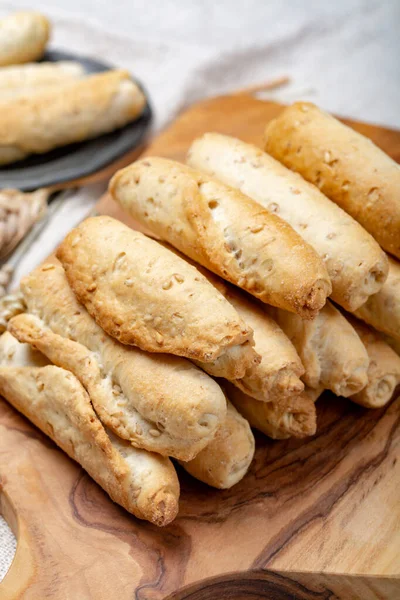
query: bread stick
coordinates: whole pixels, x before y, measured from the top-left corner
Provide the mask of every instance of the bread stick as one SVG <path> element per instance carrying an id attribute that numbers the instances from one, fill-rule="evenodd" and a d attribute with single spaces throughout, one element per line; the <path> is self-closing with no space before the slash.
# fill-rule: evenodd
<path id="1" fill-rule="evenodd" d="M 358 392 L 366 386 L 368 380 L 367 375 L 369 360 L 367 352 L 358 335 L 343 315 L 328 301 L 314 321 L 306 321 L 291 313 L 270 307 L 264 307 L 283 330 L 292 342 L 298 353 L 305 368 L 305 372 L 302 378 L 306 385 L 315 389 L 321 387 L 332 391 L 339 396 L 348 397 Z"/>
<path id="2" fill-rule="evenodd" d="M 304 373 L 304 368 L 294 346 L 284 332 L 257 302 L 237 288 L 229 284 L 209 271 L 200 267 L 201 271 L 232 305 L 247 325 L 251 327 L 253 331 L 255 345 L 254 348 L 261 358 L 261 362 L 248 369 L 241 378 L 227 377 L 237 387 L 250 396 L 264 402 L 279 402 L 299 394 L 303 391 L 304 385 L 300 378 Z"/>
<path id="3" fill-rule="evenodd" d="M 325 195 L 336 203 L 361 224 L 379 243 L 388 252 L 400 258 L 400 166 L 377 147 L 367 138 L 348 127 L 310 103 L 298 102 L 284 110 L 277 118 L 268 124 L 265 135 L 265 150 L 288 167 L 301 174 L 304 178 L 318 186 Z"/>
<path id="4" fill-rule="evenodd" d="M 230 399 L 236 408 L 249 422 L 251 426 L 259 430 L 269 437 L 276 439 L 286 439 L 290 437 L 302 438 L 314 435 L 316 431 L 316 419 L 315 400 L 322 393 L 322 389 L 306 391 L 298 396 L 276 403 L 267 403 L 256 400 L 230 384 L 226 389 Z"/>
<path id="5" fill-rule="evenodd" d="M 231 368 L 227 364 L 224 375 L 213 373 L 208 364 L 193 361 L 210 374 L 227 379 L 246 393 L 260 401 L 271 402 L 279 402 L 288 397 L 296 396 L 305 388 L 300 379 L 304 372 L 304 368 L 294 347 L 287 336 L 272 318 L 267 314 L 262 305 L 236 287 L 228 283 L 207 269 L 199 265 L 163 241 L 163 245 L 194 266 L 226 299 L 235 309 L 243 320 L 253 330 L 254 348 L 261 359 L 241 374 L 233 370 L 233 359 Z"/>
<path id="6" fill-rule="evenodd" d="M 212 365 L 193 361 L 204 370 L 215 377 L 225 377 L 251 396 L 266 402 L 282 400 L 288 396 L 293 396 L 298 394 L 305 388 L 299 377 L 304 373 L 304 368 L 298 355 L 292 343 L 276 323 L 266 313 L 258 302 L 235 286 L 231 285 L 207 269 L 196 263 L 165 242 L 160 242 L 164 246 L 194 266 L 226 299 L 235 309 L 239 315 L 252 330 L 257 354 L 261 359 L 240 372 L 239 367 L 244 362 L 236 357 L 237 347 L 233 347 L 230 353 L 226 353 L 222 359 L 218 359 Z"/>
<path id="7" fill-rule="evenodd" d="M 218 429 L 213 440 L 192 460 L 188 462 L 180 462 L 184 469 L 194 477 L 213 487 L 221 489 L 228 489 L 240 481 L 246 473 L 254 456 L 255 442 L 249 424 L 237 411 L 228 400 L 227 407 L 227 415 L 225 420 Z"/>
<path id="8" fill-rule="evenodd" d="M 28 11 L 23 12 L 17 12 L 0 19 L 0 67 L 9 65 L 25 63 L 37 60 L 42 56 L 49 38 L 50 30 L 50 24 L 47 18 L 38 12 Z"/>
<path id="9" fill-rule="evenodd" d="M 292 343 L 275 321 L 260 306 L 231 285 L 220 282 L 219 289 L 224 288 L 224 296 L 235 308 L 246 323 L 252 327 L 254 333 L 255 349 L 261 357 L 261 362 L 248 370 L 243 377 L 231 381 L 244 392 L 260 401 L 269 402 L 279 402 L 287 398 L 299 395 L 305 387 L 300 378 L 304 373 L 304 367 Z"/>
<path id="10" fill-rule="evenodd" d="M 194 141 L 188 152 L 188 163 L 193 167 L 239 190 L 267 209 L 281 217 L 307 242 L 313 247 L 323 260 L 332 282 L 332 299 L 348 310 L 353 311 L 363 304 L 369 296 L 379 291 L 388 273 L 388 266 L 385 254 L 371 235 L 343 210 L 321 193 L 318 188 L 304 180 L 301 176 L 291 171 L 255 146 L 243 142 L 237 139 L 215 133 L 208 133 Z"/>
<path id="11" fill-rule="evenodd" d="M 47 62 L 28 64 L 20 66 L 14 66 L 2 67 L 0 70 L 0 101 L 3 102 L 25 96 L 38 93 L 52 86 L 59 86 L 83 78 L 85 74 L 84 68 L 80 63 L 71 61 L 60 61 L 55 63 Z"/>
<path id="12" fill-rule="evenodd" d="M 331 283 L 322 261 L 311 247 L 287 224 L 278 217 L 261 208 L 258 204 L 239 192 L 207 177 L 187 166 L 163 158 L 145 158 L 118 172 L 111 180 L 109 190 L 116 201 L 135 218 L 163 239 L 200 264 L 266 302 L 297 313 L 306 318 L 312 318 L 324 304 L 327 296 L 331 293 Z"/>
<path id="13" fill-rule="evenodd" d="M 379 331 L 384 333 L 400 341 L 400 262 L 390 257 L 389 258 L 389 275 L 381 290 L 376 294 L 370 297 L 366 303 L 354 312 L 356 316 Z"/>
<path id="14" fill-rule="evenodd" d="M 18 347 L 25 345 L 16 343 L 9 332 L 5 332 L 0 339 L 0 393 L 19 411 L 35 424 L 72 458 L 77 461 L 114 501 L 139 518 L 148 520 L 159 526 L 166 525 L 174 519 L 178 511 L 179 485 L 175 470 L 170 460 L 159 455 L 134 448 L 122 440 L 107 434 L 92 407 L 88 394 L 79 382 L 70 372 L 55 366 L 35 366 L 38 357 Z M 25 366 L 18 365 L 23 353 L 28 360 Z M 14 362 L 16 355 L 19 361 Z M 42 362 L 39 356 L 38 363 Z"/>
<path id="15" fill-rule="evenodd" d="M 173 354 L 208 363 L 220 358 L 230 350 L 237 349 L 237 362 L 245 370 L 253 364 L 257 355 L 246 342 L 253 341 L 252 329 L 246 325 L 235 310 L 198 270 L 156 241 L 110 217 L 101 216 L 87 219 L 69 233 L 58 249 L 57 256 L 64 268 L 70 285 L 79 300 L 105 332 L 125 344 L 135 345 L 149 352 Z"/>
<path id="16" fill-rule="evenodd" d="M 218 358 L 211 362 L 204 362 L 192 359 L 192 362 L 213 377 L 222 377 L 228 379 L 235 379 L 244 377 L 250 371 L 262 361 L 260 356 L 253 347 L 254 342 L 252 338 L 252 342 L 245 342 L 244 344 L 231 346 Z"/>
<path id="17" fill-rule="evenodd" d="M 35 334 L 35 345 L 45 326 L 58 336 L 81 345 L 72 350 L 53 337 L 47 339 L 47 346 L 55 352 L 57 340 L 60 355 L 59 364 L 73 370 L 85 385 L 82 370 L 96 382 L 96 369 L 100 371 L 104 393 L 97 397 L 96 409 L 103 423 L 117 435 L 130 441 L 135 446 L 185 460 L 190 460 L 211 440 L 218 426 L 226 416 L 226 403 L 224 395 L 216 382 L 185 359 L 169 355 L 149 354 L 137 348 L 124 346 L 105 334 L 76 299 L 67 282 L 65 274 L 60 265 L 47 263 L 36 269 L 20 283 L 29 312 L 42 320 L 42 331 Z M 34 335 L 31 329 L 29 335 Z"/>
<path id="18" fill-rule="evenodd" d="M 90 76 L 84 79 L 38 93 L 30 97 L 2 103 L 0 114 L 0 165 L 17 161 L 31 154 L 41 154 L 60 146 L 83 141 L 120 128 L 139 116 L 145 105 L 145 97 L 126 71 L 115 70 Z"/>
<path id="19" fill-rule="evenodd" d="M 386 342 L 376 331 L 349 315 L 345 315 L 354 328 L 366 348 L 370 361 L 368 371 L 368 384 L 360 391 L 354 395 L 350 396 L 351 400 L 359 404 L 368 408 L 378 408 L 383 406 L 389 402 L 392 397 L 397 385 L 400 383 L 400 357 Z"/>

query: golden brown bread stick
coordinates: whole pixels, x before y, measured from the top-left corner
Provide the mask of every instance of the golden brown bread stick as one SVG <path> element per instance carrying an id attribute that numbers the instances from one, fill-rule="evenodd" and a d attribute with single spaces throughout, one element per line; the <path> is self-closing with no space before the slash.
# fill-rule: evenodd
<path id="1" fill-rule="evenodd" d="M 0 165 L 9 163 L 22 159 L 30 154 L 43 153 L 58 147 L 92 138 L 119 128 L 138 117 L 144 108 L 145 100 L 143 93 L 131 79 L 127 71 L 115 70 L 98 74 L 52 89 L 45 90 L 30 97 L 2 103 L 0 114 Z"/>
<path id="2" fill-rule="evenodd" d="M 368 299 L 367 302 L 354 312 L 356 316 L 378 330 L 400 341 L 400 262 L 388 256 L 389 260 L 389 271 L 388 278 L 379 292 Z"/>
<path id="3" fill-rule="evenodd" d="M 112 391 L 103 385 L 100 370 L 90 352 L 82 345 L 57 335 L 43 325 L 39 318 L 29 314 L 23 314 L 10 319 L 8 326 L 9 332 L 25 346 L 29 344 L 42 353 L 56 365 L 72 372 L 85 388 L 89 395 L 94 408 L 100 416 L 103 412 L 103 408 L 109 401 L 106 394 L 112 395 Z M 251 461 L 254 451 L 254 440 L 251 452 L 251 434 L 247 433 L 246 426 L 241 417 L 231 415 L 223 420 L 216 433 L 211 439 L 204 450 L 201 450 L 189 464 L 193 463 L 192 470 L 188 469 L 195 477 L 198 469 L 210 470 L 210 479 L 215 487 L 230 487 L 244 476 Z M 222 455 L 225 451 L 226 459 L 220 464 L 210 465 L 211 456 L 218 454 Z M 236 450 L 228 457 L 233 445 L 237 444 Z M 203 475 L 197 478 L 208 483 Z M 218 480 L 219 484 L 214 483 Z"/>
<path id="4" fill-rule="evenodd" d="M 165 247 L 170 249 L 188 262 L 196 267 L 236 310 L 246 324 L 252 327 L 256 351 L 262 360 L 240 374 L 227 366 L 225 375 L 221 375 L 212 372 L 208 364 L 195 362 L 210 374 L 223 377 L 231 381 L 249 395 L 261 401 L 269 402 L 282 400 L 289 396 L 297 395 L 305 388 L 299 377 L 304 373 L 304 368 L 294 347 L 287 336 L 257 301 L 236 287 L 228 283 L 207 269 L 199 265 L 178 251 L 167 244 L 163 243 Z"/>
<path id="5" fill-rule="evenodd" d="M 240 481 L 246 473 L 254 456 L 255 442 L 248 422 L 239 413 L 228 400 L 226 418 L 217 431 L 213 440 L 190 462 L 179 462 L 186 471 L 196 478 L 211 486 L 221 489 L 228 489 Z"/>
<path id="6" fill-rule="evenodd" d="M 233 385 L 227 385 L 226 390 L 231 401 L 240 413 L 249 421 L 250 425 L 273 439 L 286 439 L 290 437 L 301 438 L 314 435 L 316 431 L 316 418 L 315 401 L 322 392 L 322 388 L 315 390 L 308 390 L 295 397 L 287 399 L 278 403 L 273 402 L 269 403 L 261 402 L 247 395 Z"/>
<path id="7" fill-rule="evenodd" d="M 8 331 L 0 337 L 0 392 L 16 409 L 22 413 L 46 434 L 73 459 L 77 461 L 110 496 L 114 501 L 139 518 L 148 520 L 158 525 L 166 525 L 174 519 L 178 511 L 179 483 L 171 461 L 156 454 L 134 448 L 122 440 L 107 434 L 92 407 L 89 396 L 77 379 L 68 371 L 52 365 L 35 367 L 36 362 L 43 364 L 39 353 L 32 353 L 20 347 L 25 345 L 17 342 Z M 21 366 L 21 354 L 27 359 L 25 366 Z"/>
<path id="8" fill-rule="evenodd" d="M 233 306 L 246 323 L 252 328 L 253 332 L 256 352 L 261 356 L 261 362 L 247 370 L 243 377 L 235 379 L 227 377 L 235 385 L 250 396 L 264 402 L 279 402 L 299 394 L 303 391 L 304 385 L 300 379 L 304 372 L 304 368 L 294 346 L 284 332 L 257 302 L 237 288 L 231 285 L 204 269 L 202 271 Z"/>
<path id="9" fill-rule="evenodd" d="M 46 62 L 4 67 L 0 68 L 0 102 L 6 102 L 8 100 L 41 92 L 45 89 L 55 85 L 62 85 L 82 78 L 86 75 L 84 68 L 80 63 L 72 61 L 61 61 L 54 63 Z"/>
<path id="10" fill-rule="evenodd" d="M 72 366 L 71 361 L 75 359 L 78 363 L 82 355 L 84 368 L 89 370 L 90 362 L 101 372 L 102 384 L 106 390 L 96 407 L 102 422 L 116 434 L 138 447 L 187 460 L 193 458 L 212 438 L 220 422 L 224 419 L 226 412 L 226 403 L 224 395 L 215 381 L 188 361 L 176 356 L 146 353 L 134 347 L 127 347 L 105 334 L 76 299 L 68 284 L 61 265 L 48 263 L 36 269 L 20 283 L 29 312 L 42 320 L 45 326 L 60 337 L 79 344 L 81 348 L 69 354 L 59 339 L 61 360 L 78 374 L 83 370 Z M 86 347 L 87 358 L 82 354 Z"/>
<path id="11" fill-rule="evenodd" d="M 214 377 L 223 377 L 229 379 L 243 378 L 250 370 L 261 362 L 260 356 L 253 347 L 254 342 L 252 338 L 252 342 L 245 342 L 244 344 L 231 346 L 220 356 L 212 362 L 204 362 L 192 359 L 192 362 L 204 370 L 205 372 Z"/>
<path id="12" fill-rule="evenodd" d="M 332 299 L 348 310 L 353 311 L 363 304 L 369 296 L 378 292 L 387 276 L 388 268 L 386 255 L 372 236 L 349 215 L 320 192 L 317 188 L 258 148 L 234 138 L 215 133 L 207 133 L 193 142 L 188 153 L 188 163 L 193 167 L 243 192 L 264 207 L 288 222 L 299 235 L 314 248 L 323 259 L 332 282 Z"/>
<path id="13" fill-rule="evenodd" d="M 87 219 L 69 233 L 56 252 L 64 268 L 70 285 L 79 300 L 104 331 L 124 344 L 135 345 L 149 352 L 173 354 L 208 363 L 222 357 L 226 352 L 235 347 L 238 351 L 237 359 L 245 369 L 252 365 L 257 356 L 250 346 L 241 347 L 252 339 L 252 330 L 244 322 L 235 310 L 198 270 L 156 241 L 108 216 L 101 216 Z"/>
<path id="14" fill-rule="evenodd" d="M 368 384 L 360 391 L 354 395 L 350 396 L 351 400 L 359 404 L 368 408 L 378 408 L 384 406 L 392 397 L 397 385 L 400 383 L 400 357 L 386 342 L 380 335 L 380 334 L 353 317 L 346 315 L 349 321 L 356 331 L 360 338 L 366 348 L 370 361 L 368 371 Z"/>
<path id="15" fill-rule="evenodd" d="M 368 381 L 367 374 L 369 359 L 365 348 L 354 329 L 343 315 L 328 301 L 314 321 L 306 321 L 291 313 L 270 307 L 265 308 L 287 335 L 295 347 L 305 368 L 305 372 L 302 378 L 305 384 L 313 389 L 321 387 L 333 391 L 336 395 L 348 397 L 356 393 L 365 387 Z"/>
<path id="16" fill-rule="evenodd" d="M 28 11 L 22 11 L 8 15 L 0 20 L 0 67 L 9 65 L 25 63 L 37 60 L 42 56 L 49 38 L 50 30 L 50 24 L 47 18 L 38 12 Z"/>
<path id="17" fill-rule="evenodd" d="M 243 377 L 231 381 L 244 392 L 260 401 L 269 402 L 279 402 L 287 398 L 299 395 L 302 391 L 304 386 L 300 379 L 304 372 L 304 367 L 293 345 L 283 331 L 272 318 L 267 315 L 263 308 L 232 286 L 225 285 L 224 295 L 232 304 L 247 324 L 251 326 L 254 333 L 255 349 L 261 357 L 261 362 L 248 370 Z"/>
<path id="18" fill-rule="evenodd" d="M 304 178 L 318 186 L 322 192 L 357 220 L 379 243 L 386 251 L 400 258 L 400 166 L 369 140 L 310 103 L 298 102 L 287 108 L 275 119 L 268 124 L 265 133 L 265 150 L 288 167 L 301 174 Z"/>
<path id="19" fill-rule="evenodd" d="M 306 318 L 312 318 L 324 304 L 327 296 L 331 293 L 331 282 L 322 261 L 315 251 L 283 220 L 263 209 L 256 203 L 239 192 L 205 176 L 189 167 L 170 160 L 152 157 L 141 160 L 118 172 L 111 180 L 109 189 L 113 197 L 131 215 L 163 239 L 200 264 L 266 302 L 300 314 Z"/>
<path id="20" fill-rule="evenodd" d="M 212 439 L 212 435 L 205 439 L 197 439 L 187 435 L 188 439 L 183 442 L 181 438 L 185 439 L 184 432 L 179 436 L 169 435 L 168 428 L 163 432 L 162 439 L 158 439 L 155 445 L 153 438 L 162 436 L 155 435 L 162 426 L 144 418 L 132 408 L 130 398 L 118 384 L 112 384 L 109 378 L 104 377 L 104 373 L 96 353 L 91 352 L 83 345 L 54 333 L 36 316 L 26 313 L 9 320 L 8 329 L 13 336 L 25 344 L 30 344 L 42 353 L 54 364 L 73 373 L 87 391 L 90 396 L 94 409 L 104 423 L 108 425 L 110 429 L 139 448 L 156 449 L 163 455 L 169 455 L 179 458 L 183 456 L 193 457 Z M 133 363 L 129 360 L 128 367 Z"/>

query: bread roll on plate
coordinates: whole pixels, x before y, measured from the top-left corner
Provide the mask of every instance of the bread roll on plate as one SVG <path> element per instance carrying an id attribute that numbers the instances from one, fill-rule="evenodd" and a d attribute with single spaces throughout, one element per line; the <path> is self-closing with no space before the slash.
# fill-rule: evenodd
<path id="1" fill-rule="evenodd" d="M 5 101 L 23 96 L 28 96 L 40 92 L 49 87 L 62 85 L 85 77 L 85 72 L 84 68 L 80 63 L 71 61 L 61 61 L 55 63 L 47 62 L 28 64 L 21 66 L 14 66 L 4 67 L 0 69 L 0 101 Z"/>
<path id="2" fill-rule="evenodd" d="M 36 12 L 17 12 L 0 19 L 0 67 L 9 65 L 25 63 L 37 60 L 42 56 L 49 38 L 50 30 L 50 24 L 46 17 Z"/>
<path id="3" fill-rule="evenodd" d="M 379 331 L 388 335 L 400 342 L 400 262 L 390 257 L 389 258 L 389 275 L 381 290 L 376 294 L 370 297 L 367 302 L 354 312 L 356 316 L 370 325 Z"/>
<path id="4" fill-rule="evenodd" d="M 239 377 L 259 359 L 249 343 L 253 344 L 251 328 L 246 325 L 235 310 L 198 270 L 156 241 L 108 216 L 101 216 L 87 219 L 69 233 L 56 252 L 64 268 L 70 285 L 76 296 L 104 331 L 124 344 L 133 344 L 149 352 L 176 354 L 208 364 L 236 351 Z"/>
<path id="5" fill-rule="evenodd" d="M 188 162 L 191 166 L 200 170 L 239 190 L 289 223 L 298 234 L 315 249 L 322 258 L 332 282 L 332 299 L 348 310 L 353 311 L 363 304 L 369 296 L 378 292 L 387 276 L 388 270 L 387 258 L 373 237 L 366 231 L 350 216 L 299 175 L 291 171 L 255 146 L 243 142 L 237 139 L 215 133 L 208 133 L 193 142 L 188 153 Z"/>
<path id="6" fill-rule="evenodd" d="M 322 192 L 357 220 L 379 243 L 388 252 L 400 258 L 400 166 L 368 139 L 310 103 L 298 102 L 287 108 L 275 119 L 268 124 L 265 133 L 265 150 L 288 167 L 302 175 L 305 179 L 318 186 Z"/>
<path id="7" fill-rule="evenodd" d="M 100 392 L 92 398 L 97 413 L 104 424 L 117 435 L 128 440 L 135 446 L 185 460 L 190 460 L 209 443 L 226 414 L 226 402 L 223 392 L 215 381 L 187 360 L 176 356 L 146 353 L 135 347 L 127 347 L 105 334 L 76 299 L 68 284 L 61 265 L 48 263 L 36 269 L 21 282 L 21 289 L 29 312 L 43 322 L 28 323 L 24 332 L 17 331 L 14 320 L 12 325 L 15 335 L 29 335 L 32 343 L 39 344 L 61 366 L 71 370 L 84 386 L 89 387 L 87 379 L 92 378 L 97 390 L 101 387 Z M 48 336 L 39 342 L 48 328 L 59 337 Z"/>
<path id="8" fill-rule="evenodd" d="M 270 307 L 264 307 L 280 326 L 292 342 L 298 353 L 305 368 L 305 372 L 302 378 L 306 385 L 315 389 L 322 388 L 332 390 L 336 395 L 347 397 L 354 395 L 366 386 L 368 380 L 367 373 L 369 365 L 369 358 L 366 350 L 357 333 L 344 316 L 328 301 L 314 321 L 306 321 L 291 313 Z"/>
<path id="9" fill-rule="evenodd" d="M 368 408 L 378 408 L 383 406 L 389 402 L 392 397 L 397 385 L 400 383 L 400 357 L 377 332 L 349 315 L 346 315 L 349 321 L 359 336 L 367 351 L 370 361 L 368 371 L 368 384 L 360 391 L 354 395 L 350 396 L 351 400 L 359 404 Z"/>
<path id="10" fill-rule="evenodd" d="M 237 409 L 249 422 L 251 426 L 259 430 L 272 439 L 302 438 L 314 435 L 316 431 L 316 416 L 315 401 L 322 392 L 322 387 L 315 390 L 310 389 L 297 396 L 278 403 L 267 403 L 256 400 L 235 387 L 230 385 L 225 388 L 232 402 Z"/>
<path id="11" fill-rule="evenodd" d="M 178 511 L 179 485 L 175 470 L 170 460 L 157 454 L 138 449 L 112 435 L 107 434 L 92 407 L 90 397 L 74 375 L 68 371 L 52 365 L 43 366 L 43 357 L 18 343 L 8 331 L 0 337 L 0 393 L 19 411 L 38 427 L 72 458 L 78 462 L 101 487 L 109 494 L 112 499 L 138 518 L 145 519 L 159 526 L 166 525 L 174 519 Z M 25 366 L 21 359 L 23 355 L 26 360 Z"/>
<path id="12" fill-rule="evenodd" d="M 240 193 L 184 165 L 162 158 L 145 158 L 120 171 L 112 178 L 109 188 L 112 195 L 128 213 L 160 237 L 200 264 L 266 302 L 297 313 L 306 318 L 312 318 L 324 304 L 327 296 L 331 293 L 331 282 L 322 261 L 313 248 L 304 242 L 292 228 L 278 217 L 261 208 L 257 203 Z"/>
<path id="13" fill-rule="evenodd" d="M 227 406 L 227 415 L 225 420 L 218 429 L 213 440 L 195 458 L 188 462 L 180 462 L 184 469 L 194 477 L 213 487 L 224 489 L 230 488 L 241 480 L 247 472 L 253 458 L 255 449 L 255 441 L 248 422 L 239 414 L 232 404 L 228 401 Z"/>
<path id="14" fill-rule="evenodd" d="M 86 140 L 117 129 L 136 119 L 141 113 L 145 105 L 145 97 L 126 71 L 116 70 L 93 75 L 77 81 L 45 90 L 30 97 L 2 103 L 0 114 L 0 165 L 20 160 L 31 154 L 40 154 L 65 145 Z"/>

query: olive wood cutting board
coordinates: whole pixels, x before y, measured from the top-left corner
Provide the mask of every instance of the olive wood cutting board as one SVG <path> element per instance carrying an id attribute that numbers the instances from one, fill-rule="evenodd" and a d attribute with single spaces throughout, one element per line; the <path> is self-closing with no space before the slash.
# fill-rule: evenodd
<path id="1" fill-rule="evenodd" d="M 0 599 L 106 600 L 229 599 L 371 600 L 400 598 L 400 460 L 400 398 L 380 410 L 367 410 L 327 393 L 318 401 L 318 433 L 310 439 L 274 442 L 256 433 L 257 451 L 248 475 L 231 490 L 217 491 L 191 478 L 179 468 L 182 491 L 179 516 L 170 526 L 162 529 L 136 519 L 119 507 L 72 461 L 47 438 L 5 402 L 0 400 L 0 509 L 18 537 L 16 557 L 0 588 Z M 192 139 L 205 131 L 219 131 L 261 145 L 264 127 L 283 107 L 242 94 L 206 100 L 188 109 L 154 141 L 145 152 L 182 160 Z M 393 157 L 400 161 L 400 132 L 360 123 L 349 123 L 368 136 Z M 106 195 L 98 204 L 98 211 L 136 226 Z"/>

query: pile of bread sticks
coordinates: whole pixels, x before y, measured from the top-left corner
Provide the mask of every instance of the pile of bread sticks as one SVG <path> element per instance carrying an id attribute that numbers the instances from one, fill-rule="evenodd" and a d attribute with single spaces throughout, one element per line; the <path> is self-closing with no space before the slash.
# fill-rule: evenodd
<path id="1" fill-rule="evenodd" d="M 143 111 L 146 103 L 143 93 L 125 70 L 112 70 L 89 76 L 80 63 L 73 61 L 47 62 L 34 62 L 42 57 L 49 39 L 51 27 L 46 17 L 37 12 L 17 12 L 0 20 L 0 166 L 21 160 L 32 154 L 41 154 L 58 147 L 96 137 L 119 128 L 138 118 Z"/>
<path id="2" fill-rule="evenodd" d="M 400 167 L 370 142 L 311 104 L 296 103 L 266 127 L 266 152 L 239 140 L 211 132 L 192 142 L 186 165 L 161 158 L 144 158 L 115 174 L 108 189 L 116 202 L 154 235 L 147 236 L 108 216 L 90 217 L 67 235 L 57 252 L 58 263 L 49 262 L 33 271 L 20 285 L 27 311 L 12 318 L 0 341 L 0 393 L 84 467 L 112 498 L 137 516 L 162 526 L 170 522 L 178 512 L 179 485 L 171 456 L 196 478 L 218 488 L 230 488 L 246 474 L 255 452 L 251 426 L 275 439 L 312 436 L 317 426 L 315 402 L 325 389 L 372 409 L 389 402 L 400 379 L 400 357 L 388 344 L 400 343 Z"/>

